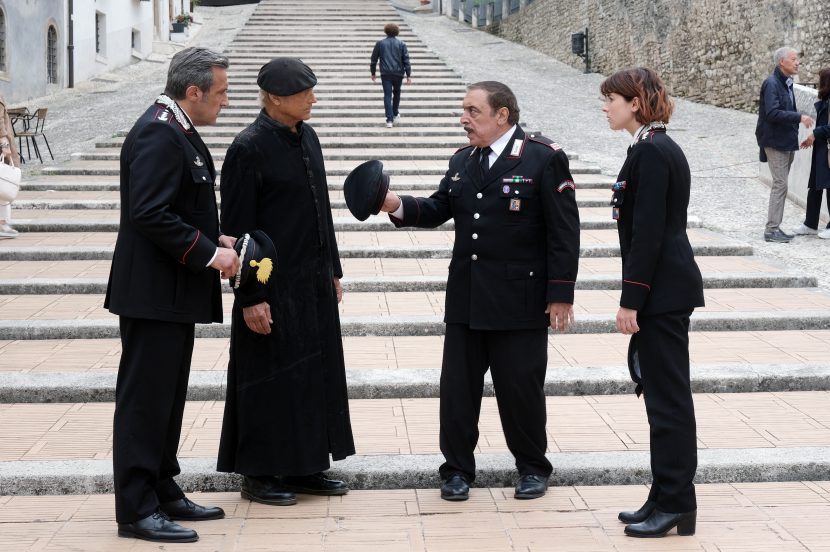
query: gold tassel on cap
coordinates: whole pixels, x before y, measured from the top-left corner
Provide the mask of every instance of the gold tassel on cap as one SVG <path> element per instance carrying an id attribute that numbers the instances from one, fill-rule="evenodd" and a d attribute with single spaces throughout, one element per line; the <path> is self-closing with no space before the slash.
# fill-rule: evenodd
<path id="1" fill-rule="evenodd" d="M 252 259 L 249 264 L 253 268 L 257 268 L 257 274 L 256 276 L 258 281 L 263 284 L 267 283 L 270 277 L 272 271 L 273 265 L 272 260 L 267 257 L 258 262 Z"/>

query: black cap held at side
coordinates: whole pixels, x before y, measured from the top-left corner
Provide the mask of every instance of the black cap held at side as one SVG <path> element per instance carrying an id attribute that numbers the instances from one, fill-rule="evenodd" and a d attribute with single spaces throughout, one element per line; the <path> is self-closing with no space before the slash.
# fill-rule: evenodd
<path id="1" fill-rule="evenodd" d="M 279 96 L 290 96 L 311 88 L 317 84 L 317 79 L 313 71 L 303 62 L 299 58 L 281 57 L 272 59 L 260 68 L 257 80 L 257 85 L 267 92 Z"/>
<path id="2" fill-rule="evenodd" d="M 383 163 L 378 160 L 371 160 L 363 163 L 350 172 L 344 182 L 344 194 L 346 203 L 349 210 L 358 220 L 365 221 L 370 215 L 379 214 L 389 188 L 389 176 L 383 172 Z"/>
<path id="3" fill-rule="evenodd" d="M 270 237 L 264 232 L 260 230 L 256 230 L 239 238 L 234 248 L 239 256 L 240 262 L 239 272 L 229 279 L 230 286 L 235 289 L 242 287 L 254 285 L 266 285 L 277 266 L 276 249 Z"/>

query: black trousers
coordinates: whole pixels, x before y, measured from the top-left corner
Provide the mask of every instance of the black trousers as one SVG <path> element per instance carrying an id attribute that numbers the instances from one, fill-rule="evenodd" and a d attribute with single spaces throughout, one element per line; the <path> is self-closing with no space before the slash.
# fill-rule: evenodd
<path id="1" fill-rule="evenodd" d="M 440 447 L 446 462 L 438 469 L 443 480 L 453 473 L 464 474 L 471 482 L 475 476 L 475 461 L 474 452 L 479 436 L 478 426 L 485 375 L 489 367 L 492 376 L 500 417 L 508 448 L 515 458 L 519 475 L 537 474 L 547 478 L 553 470 L 545 455 L 547 447 L 546 423 L 547 419 L 544 386 L 547 358 L 547 329 L 508 331 L 488 331 L 472 330 L 465 324 L 447 324 L 446 328 L 440 388 Z"/>
<path id="2" fill-rule="evenodd" d="M 395 116 L 398 116 L 401 97 L 401 92 L 403 77 L 392 75 L 382 75 L 381 79 L 384 95 L 384 107 L 387 122 L 392 122 Z"/>
<path id="3" fill-rule="evenodd" d="M 173 479 L 180 471 L 176 455 L 180 437 L 194 340 L 194 325 L 123 317 L 119 318 L 122 352 L 117 379 L 113 433 L 113 459 L 116 520 L 120 523 L 128 523 L 144 518 L 156 511 L 160 503 L 177 500 L 185 495 Z"/>
<path id="4" fill-rule="evenodd" d="M 697 509 L 693 481 L 697 466 L 696 424 L 690 381 L 688 329 L 691 311 L 684 311 L 637 317 L 640 331 L 632 336 L 629 348 L 629 364 L 632 370 L 632 376 L 636 382 L 638 369 L 650 430 L 650 447 L 652 482 L 649 499 L 656 501 L 661 511 L 672 513 L 688 512 Z"/>
<path id="5" fill-rule="evenodd" d="M 817 190 L 813 188 L 808 188 L 807 195 L 806 210 L 804 224 L 806 226 L 813 229 L 817 229 L 818 226 L 823 195 L 827 194 L 827 205 L 828 213 L 830 213 L 830 189 L 824 190 Z M 830 229 L 830 223 L 826 226 Z"/>

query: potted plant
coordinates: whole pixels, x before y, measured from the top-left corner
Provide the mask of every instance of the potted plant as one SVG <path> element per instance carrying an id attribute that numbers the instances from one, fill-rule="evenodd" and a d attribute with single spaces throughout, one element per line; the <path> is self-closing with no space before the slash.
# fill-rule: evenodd
<path id="1" fill-rule="evenodd" d="M 190 24 L 192 20 L 192 16 L 189 14 L 183 13 L 176 16 L 172 24 L 173 32 L 184 32 L 185 28 Z"/>

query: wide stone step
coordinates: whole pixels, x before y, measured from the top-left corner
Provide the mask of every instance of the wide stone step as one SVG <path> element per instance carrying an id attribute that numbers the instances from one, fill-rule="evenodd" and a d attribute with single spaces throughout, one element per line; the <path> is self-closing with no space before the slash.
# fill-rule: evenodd
<path id="1" fill-rule="evenodd" d="M 93 175 L 77 174 L 71 175 L 53 174 L 34 175 L 27 179 L 24 190 L 20 193 L 35 192 L 57 193 L 76 192 L 119 191 L 119 175 Z M 446 172 L 446 164 L 442 170 L 431 173 L 415 174 L 403 171 L 390 180 L 390 189 L 402 192 L 409 191 L 419 191 L 422 195 L 426 195 L 438 189 L 439 184 Z M 577 197 L 586 191 L 594 192 L 601 190 L 610 198 L 610 189 L 615 181 L 614 177 L 597 173 L 573 173 L 573 178 L 578 190 Z M 331 196 L 343 190 L 343 183 L 348 172 L 344 171 L 334 174 L 330 170 L 327 179 Z M 217 179 L 217 188 L 222 179 L 220 174 Z"/>
<path id="2" fill-rule="evenodd" d="M 695 393 L 830 390 L 830 331 L 771 331 L 758 332 L 690 332 L 691 380 Z M 0 341 L 0 403 L 35 402 L 96 402 L 113 400 L 121 348 L 118 338 L 103 339 L 75 339 Z M 442 336 L 348 336 L 343 338 L 344 351 L 350 397 L 356 399 L 437 397 L 443 344 Z M 545 392 L 548 396 L 630 394 L 633 388 L 625 362 L 629 337 L 616 333 L 603 334 L 554 334 L 549 337 Z M 198 338 L 195 344 L 188 393 L 189 400 L 224 400 L 229 341 L 225 338 Z M 492 386 L 488 375 L 484 394 L 492 396 Z"/>
<path id="3" fill-rule="evenodd" d="M 101 210 L 62 210 L 61 211 L 36 210 L 20 210 L 15 217 L 15 228 L 22 232 L 117 232 L 120 225 L 120 212 Z M 386 214 L 371 216 L 365 221 L 359 221 L 353 217 L 347 209 L 333 209 L 332 213 L 335 232 L 354 231 L 392 231 L 394 227 Z M 590 207 L 580 208 L 580 226 L 582 230 L 616 229 L 616 221 L 610 218 L 608 208 Z M 455 222 L 451 220 L 435 228 L 422 230 L 442 232 L 453 231 L 455 227 Z M 700 221 L 697 217 L 689 217 L 687 228 L 697 228 L 701 226 Z"/>
<path id="4" fill-rule="evenodd" d="M 817 330 L 830 328 L 830 294 L 815 288 L 732 288 L 705 290 L 707 306 L 696 310 L 691 319 L 691 330 L 696 331 Z M 4 319 L 0 321 L 0 339 L 69 339 L 114 337 L 118 335 L 117 318 L 103 308 L 103 294 L 66 294 L 62 295 L 0 295 Z M 444 292 L 350 292 L 340 306 L 342 336 L 387 335 L 443 335 Z M 574 333 L 608 333 L 614 331 L 620 292 L 613 290 L 577 290 L 574 305 L 576 320 L 570 331 Z M 195 333 L 201 337 L 228 337 L 229 323 L 222 324 L 198 325 Z M 230 293 L 223 296 L 225 317 L 228 321 L 234 299 Z"/>
<path id="5" fill-rule="evenodd" d="M 406 142 L 393 139 L 388 140 L 385 145 L 379 144 L 374 147 L 369 147 L 359 144 L 351 148 L 331 147 L 323 148 L 324 162 L 352 160 L 361 161 L 369 159 L 381 159 L 385 161 L 432 161 L 437 160 L 446 167 L 447 161 L 463 143 L 456 142 L 442 147 L 429 146 L 417 147 L 410 147 Z M 72 154 L 72 160 L 105 160 L 116 161 L 120 159 L 120 147 L 99 147 L 92 151 Z M 226 147 L 210 146 L 210 153 L 215 163 L 219 164 L 224 161 L 229 144 L 229 140 Z M 569 159 L 575 160 L 576 154 L 568 154 Z"/>
<path id="6" fill-rule="evenodd" d="M 200 541 L 186 547 L 193 551 L 236 550 L 300 550 L 326 550 L 386 551 L 483 550 L 493 551 L 544 550 L 549 543 L 557 543 L 556 550 L 589 550 L 599 552 L 616 552 L 624 538 L 617 511 L 641 503 L 648 490 L 642 485 L 606 486 L 559 486 L 542 499 L 517 501 L 513 497 L 512 479 L 506 477 L 504 482 L 489 488 L 479 479 L 466 502 L 450 503 L 441 499 L 437 489 L 354 490 L 344 497 L 301 496 L 290 511 L 249 502 L 237 492 L 195 492 L 191 498 L 199 504 L 219 505 L 225 509 L 226 519 L 198 525 Z M 771 483 L 705 484 L 696 486 L 699 509 L 696 535 L 660 544 L 670 550 L 681 546 L 699 550 L 728 549 L 731 542 L 750 551 L 781 550 L 816 551 L 825 549 L 824 524 L 829 514 L 826 504 L 829 485 L 826 481 L 796 481 Z M 78 549 L 93 542 L 98 550 L 122 550 L 128 545 L 116 535 L 112 494 L 75 494 L 75 496 L 12 496 L 0 503 L 0 521 L 4 526 L 0 546 L 8 550 L 30 550 L 45 542 L 57 549 Z M 192 481 L 189 471 L 176 479 Z"/>
<path id="7" fill-rule="evenodd" d="M 120 208 L 120 196 L 117 183 L 112 183 L 110 190 L 92 191 L 60 191 L 59 195 L 54 191 L 35 190 L 31 191 L 21 191 L 14 203 L 16 210 L 40 210 L 47 209 L 57 211 L 54 215 L 60 217 L 60 210 L 104 210 Z M 584 189 L 580 188 L 576 197 L 578 207 L 607 207 L 609 203 L 610 192 L 606 189 Z M 343 198 L 342 186 L 329 191 L 331 209 L 346 209 L 346 204 Z M 425 184 L 421 190 L 413 189 L 405 189 L 395 186 L 396 191 L 402 195 L 412 195 L 419 196 L 435 189 L 435 184 Z M 216 190 L 217 203 L 221 208 L 220 192 Z"/>
<path id="8" fill-rule="evenodd" d="M 341 259 L 350 258 L 450 258 L 454 232 L 443 232 L 412 230 L 391 230 L 380 232 L 337 232 L 338 249 Z M 85 260 L 110 259 L 117 234 L 110 232 L 48 233 L 22 233 L 17 239 L 0 241 L 0 261 L 47 260 Z M 702 228 L 692 228 L 687 231 L 695 256 L 720 255 L 753 255 L 751 247 Z M 581 233 L 580 257 L 619 257 L 617 230 L 586 230 Z"/>
<path id="9" fill-rule="evenodd" d="M 8 291 L 16 286 L 42 279 L 60 279 L 68 285 L 73 285 L 77 279 L 98 279 L 108 277 L 111 263 L 106 260 L 67 260 L 63 261 L 0 261 L 0 293 L 17 293 Z M 439 277 L 446 280 L 449 259 L 375 258 L 343 258 L 341 262 L 345 277 L 343 281 L 347 284 L 356 286 L 358 281 L 368 281 L 374 278 L 387 278 L 390 286 L 398 285 L 394 279 L 415 281 L 419 278 L 429 279 Z M 747 278 L 762 281 L 786 280 L 805 284 L 797 287 L 813 286 L 816 278 L 794 271 L 764 258 L 752 256 L 698 256 L 696 261 L 710 287 L 719 287 L 718 280 L 728 280 L 737 274 L 743 274 Z M 580 258 L 577 285 L 586 289 L 604 279 L 619 279 L 621 272 L 621 259 L 617 257 L 593 258 Z M 758 285 L 745 285 L 739 287 L 769 287 Z"/>
<path id="10" fill-rule="evenodd" d="M 827 407 L 829 392 L 786 392 L 741 394 L 695 394 L 699 458 L 696 483 L 725 482 L 820 480 L 830 467 L 826 446 L 830 446 L 830 419 Z M 68 494 L 111 492 L 112 403 L 0 404 L 0 422 L 5 429 L 0 439 L 0 482 L 5 494 Z M 648 425 L 642 403 L 634 395 L 622 396 L 548 397 L 548 456 L 554 467 L 551 485 L 601 485 L 644 484 L 649 482 Z M 350 401 L 350 411 L 358 455 L 334 464 L 332 473 L 346 480 L 352 488 L 436 488 L 441 457 L 438 451 L 438 399 L 375 399 Z M 186 404 L 179 456 L 184 474 L 177 479 L 186 491 L 209 490 L 238 491 L 238 478 L 215 472 L 215 458 L 224 405 L 221 401 L 190 401 Z M 494 398 L 483 398 L 479 425 L 481 434 L 477 451 L 477 485 L 510 485 L 515 476 L 515 463 L 506 449 Z"/>
<path id="11" fill-rule="evenodd" d="M 105 161 L 89 160 L 82 161 L 74 160 L 56 166 L 46 167 L 41 170 L 42 174 L 51 175 L 91 175 L 116 176 L 120 174 L 118 161 L 109 160 Z M 443 175 L 447 168 L 447 160 L 416 160 L 410 161 L 393 160 L 384 162 L 384 171 L 391 176 L 420 174 L 425 175 Z M 343 176 L 348 175 L 350 171 L 360 163 L 355 160 L 332 160 L 326 164 L 326 171 L 328 176 Z M 600 170 L 596 165 L 582 162 L 577 160 L 569 164 L 571 174 L 599 174 Z M 221 167 L 217 166 L 217 173 L 221 174 Z"/>

